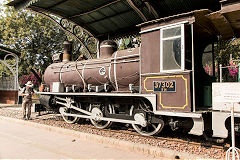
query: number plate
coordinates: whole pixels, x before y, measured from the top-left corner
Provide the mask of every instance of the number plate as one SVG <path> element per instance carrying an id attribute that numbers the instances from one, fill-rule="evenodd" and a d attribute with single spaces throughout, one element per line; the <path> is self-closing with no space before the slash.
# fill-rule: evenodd
<path id="1" fill-rule="evenodd" d="M 153 84 L 153 91 L 156 92 L 176 92 L 176 81 L 154 81 Z"/>

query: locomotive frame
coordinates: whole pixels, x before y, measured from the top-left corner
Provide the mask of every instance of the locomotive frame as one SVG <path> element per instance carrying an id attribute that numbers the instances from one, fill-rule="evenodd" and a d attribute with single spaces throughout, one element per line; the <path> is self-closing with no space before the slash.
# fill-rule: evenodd
<path id="1" fill-rule="evenodd" d="M 85 118 L 90 119 L 93 125 L 99 128 L 105 128 L 110 126 L 112 122 L 130 123 L 137 132 L 143 135 L 149 136 L 157 134 L 161 131 L 164 125 L 169 125 L 173 130 L 184 128 L 188 133 L 196 135 L 202 135 L 220 138 L 228 138 L 228 131 L 225 125 L 226 121 L 230 116 L 230 112 L 220 110 L 215 110 L 204 103 L 204 89 L 212 84 L 214 78 L 207 75 L 204 71 L 201 62 L 203 52 L 207 45 L 212 44 L 217 41 L 220 35 L 225 39 L 229 39 L 233 37 L 239 37 L 240 29 L 238 25 L 238 19 L 236 15 L 240 15 L 239 1 L 233 0 L 221 1 L 221 9 L 215 12 L 206 9 L 202 9 L 147 21 L 137 25 L 140 29 L 141 40 L 141 44 L 138 50 L 138 55 L 134 54 L 135 59 L 131 59 L 133 55 L 125 55 L 129 50 L 121 51 L 123 56 L 118 57 L 119 51 L 112 51 L 112 57 L 101 57 L 101 46 L 100 49 L 100 58 L 94 60 L 75 62 L 71 62 L 67 58 L 65 62 L 55 63 L 60 70 L 56 72 L 52 70 L 46 72 L 45 78 L 52 78 L 52 80 L 46 80 L 49 88 L 48 91 L 38 93 L 42 95 L 40 100 L 43 105 L 51 109 L 58 109 L 67 123 L 74 123 L 81 118 Z M 139 79 L 139 83 L 130 83 L 124 82 L 127 86 L 119 88 L 117 74 L 124 73 L 124 69 L 117 73 L 120 67 L 124 68 L 124 64 L 132 64 L 133 62 L 139 65 L 138 71 Z M 92 83 L 87 83 L 88 77 L 94 77 L 97 81 L 106 79 L 108 83 L 103 84 L 92 81 Z M 236 124 L 236 131 L 240 132 L 240 126 L 239 122 L 240 114 L 238 111 L 235 115 L 237 119 Z M 65 46 L 64 55 L 65 58 L 70 56 L 69 46 Z M 83 73 L 88 69 L 95 69 L 90 76 Z M 130 3 L 130 6 L 144 19 L 140 11 Z M 110 48 L 113 44 L 102 44 Z M 68 72 L 75 72 L 70 76 L 66 76 Z M 31 9 L 39 11 L 34 5 Z M 91 67 L 85 67 L 88 65 L 94 65 Z M 49 70 L 55 67 L 49 66 Z M 77 82 L 74 76 L 78 76 Z M 75 83 L 69 83 L 72 79 Z M 74 90 L 77 85 L 78 91 Z M 104 56 L 106 51 L 102 51 Z M 82 84 L 76 84 L 80 81 Z"/>

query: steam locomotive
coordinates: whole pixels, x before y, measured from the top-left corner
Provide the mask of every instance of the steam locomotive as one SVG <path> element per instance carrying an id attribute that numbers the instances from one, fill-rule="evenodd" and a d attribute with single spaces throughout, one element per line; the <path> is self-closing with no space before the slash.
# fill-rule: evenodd
<path id="1" fill-rule="evenodd" d="M 213 18 L 221 12 L 213 12 L 203 9 L 173 16 L 158 19 L 140 24 L 141 45 L 136 47 L 123 50 L 117 50 L 117 44 L 112 40 L 101 41 L 99 58 L 90 60 L 71 61 L 71 43 L 65 41 L 64 48 L 64 54 L 55 58 L 55 62 L 48 67 L 45 72 L 44 77 L 46 88 L 39 93 L 41 94 L 40 101 L 42 105 L 51 110 L 59 111 L 67 123 L 76 123 L 80 118 L 89 119 L 94 126 L 98 128 L 105 128 L 110 127 L 113 122 L 127 123 L 132 125 L 135 130 L 142 135 L 149 136 L 155 135 L 160 133 L 164 126 L 170 126 L 172 130 L 185 129 L 189 134 L 202 135 L 223 139 L 228 137 L 229 131 L 229 120 L 230 114 L 229 110 L 220 105 L 212 105 L 212 83 L 217 79 L 205 73 L 202 63 L 202 56 L 209 50 L 213 53 L 213 45 L 218 39 L 219 35 L 226 39 L 229 38 L 227 30 L 219 29 L 219 25 L 224 23 Z M 240 113 L 239 106 L 236 106 L 235 121 L 235 131 L 240 133 Z M 233 30 L 240 29 L 230 23 L 234 23 L 231 19 L 227 19 Z M 239 10 L 225 12 L 225 16 L 234 13 L 239 13 Z"/>

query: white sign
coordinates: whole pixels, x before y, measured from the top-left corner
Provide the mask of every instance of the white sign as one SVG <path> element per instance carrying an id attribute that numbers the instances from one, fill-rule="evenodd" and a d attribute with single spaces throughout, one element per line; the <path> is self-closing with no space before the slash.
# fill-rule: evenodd
<path id="1" fill-rule="evenodd" d="M 240 83 L 213 83 L 213 93 L 214 97 L 218 99 L 218 101 L 225 102 L 240 102 Z"/>
<path id="2" fill-rule="evenodd" d="M 222 83 L 213 83 L 212 86 L 212 98 L 213 110 L 230 111 L 230 107 L 232 107 L 233 102 L 234 104 L 235 111 L 240 111 L 240 104 L 239 106 L 240 98 L 240 83 L 236 82 L 226 82 Z"/>

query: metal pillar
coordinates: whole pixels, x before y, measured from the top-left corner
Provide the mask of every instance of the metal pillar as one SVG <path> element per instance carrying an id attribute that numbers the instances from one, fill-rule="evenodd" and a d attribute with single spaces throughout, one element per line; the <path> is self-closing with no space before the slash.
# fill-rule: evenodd
<path id="1" fill-rule="evenodd" d="M 239 155 L 238 151 L 239 153 L 240 151 L 236 146 L 235 148 L 235 137 L 234 122 L 234 103 L 232 103 L 231 112 L 231 133 L 232 143 L 232 147 L 229 148 L 226 153 L 226 160 L 230 160 L 231 159 L 230 156 L 232 151 L 232 160 L 236 160 L 235 159 L 237 155 L 237 159 L 239 160 Z"/>
<path id="2" fill-rule="evenodd" d="M 220 79 L 219 77 L 220 81 L 219 79 L 220 83 L 222 83 L 222 64 L 219 65 L 220 75 Z"/>
<path id="3" fill-rule="evenodd" d="M 238 82 L 240 82 L 240 63 L 238 63 Z"/>
<path id="4" fill-rule="evenodd" d="M 193 97 L 193 105 L 192 103 L 193 107 L 193 112 L 196 112 L 195 99 L 195 71 L 194 64 L 195 66 L 194 55 L 194 37 L 193 33 L 194 35 L 193 28 L 193 22 L 191 25 L 191 34 L 192 38 L 191 36 L 192 42 L 192 83 L 193 95 L 192 93 Z"/>
<path id="5" fill-rule="evenodd" d="M 215 56 L 214 43 L 212 43 L 212 65 L 213 73 L 213 77 L 215 77 Z"/>
<path id="6" fill-rule="evenodd" d="M 98 39 L 97 44 L 97 59 L 101 58 L 100 57 L 100 43 Z"/>

